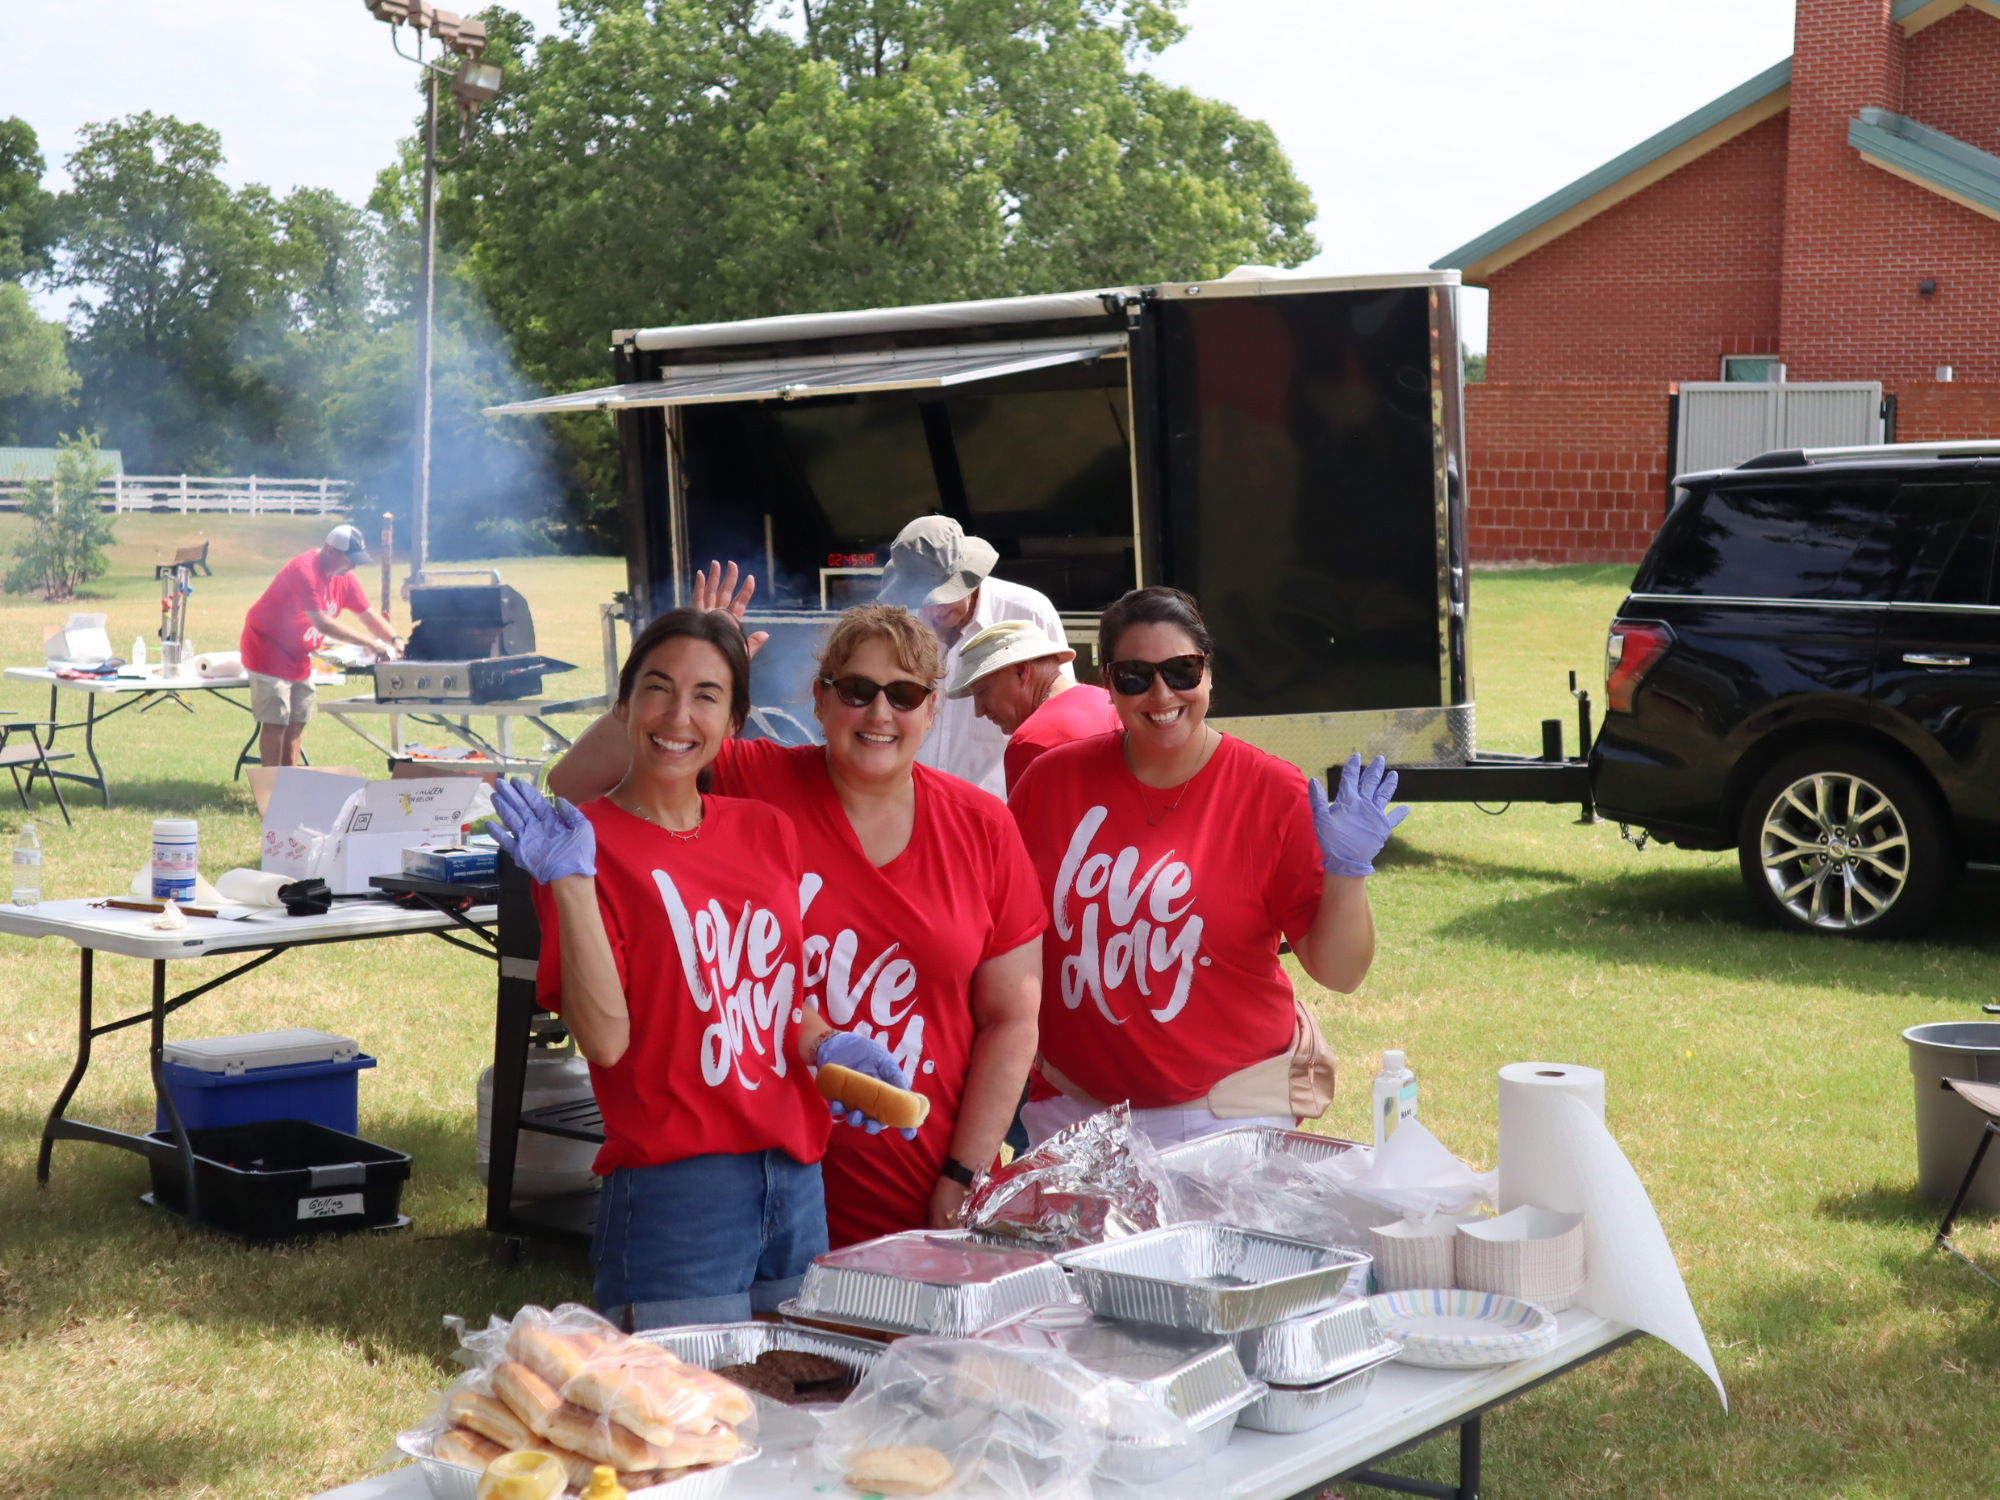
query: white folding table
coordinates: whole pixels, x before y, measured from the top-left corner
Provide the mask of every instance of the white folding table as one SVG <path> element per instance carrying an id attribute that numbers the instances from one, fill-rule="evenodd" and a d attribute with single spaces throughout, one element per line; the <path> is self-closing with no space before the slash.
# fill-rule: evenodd
<path id="1" fill-rule="evenodd" d="M 148 913 L 107 907 L 92 899 L 68 899 L 24 907 L 0 903 L 0 933 L 32 938 L 53 937 L 75 942 L 80 951 L 77 1055 L 72 1071 L 44 1126 L 37 1165 L 38 1182 L 47 1185 L 55 1141 L 72 1140 L 114 1146 L 184 1170 L 188 1220 L 199 1219 L 194 1155 L 174 1101 L 163 1082 L 162 1061 L 166 1017 L 189 1002 L 260 967 L 291 948 L 426 933 L 486 957 L 494 957 L 496 906 L 477 906 L 463 913 L 437 907 L 410 909 L 378 899 L 346 900 L 321 915 L 291 916 L 281 909 L 261 911 L 236 920 L 189 916 L 185 928 L 165 932 L 147 927 Z M 160 1109 L 168 1120 L 171 1144 L 67 1118 L 65 1111 L 88 1070 L 93 1042 L 104 1035 L 150 1020 L 150 1071 Z M 151 1007 L 114 1021 L 99 1023 L 93 1017 L 94 960 L 98 951 L 152 962 Z M 254 955 L 224 973 L 173 996 L 166 993 L 169 963 L 224 954 Z"/>
<path id="2" fill-rule="evenodd" d="M 1480 1477 L 1480 1419 L 1486 1413 L 1642 1336 L 1634 1330 L 1578 1308 L 1559 1313 L 1557 1346 L 1538 1359 L 1483 1369 L 1429 1370 L 1393 1363 L 1380 1369 L 1364 1406 L 1319 1428 L 1293 1435 L 1264 1434 L 1238 1428 L 1228 1445 L 1207 1462 L 1143 1487 L 1146 1500 L 1289 1500 L 1341 1479 L 1444 1500 L 1478 1500 Z M 770 1453 L 733 1472 L 723 1500 L 826 1500 L 827 1494 L 845 1494 L 809 1461 L 795 1462 L 795 1452 Z M 1447 1485 L 1380 1472 L 1372 1465 L 1454 1428 L 1459 1430 L 1459 1483 Z M 322 1494 L 316 1500 L 429 1500 L 429 1489 L 413 1463 Z M 1095 1485 L 1097 1500 L 1130 1500 L 1137 1491 L 1119 1484 Z"/>
<path id="3" fill-rule="evenodd" d="M 492 759 L 501 774 L 525 773 L 534 777 L 555 755 L 516 756 L 512 733 L 517 720 L 525 720 L 541 730 L 560 752 L 568 749 L 573 741 L 546 721 L 549 716 L 576 713 L 601 714 L 609 701 L 604 693 L 571 699 L 533 698 L 500 702 L 472 703 L 464 699 L 378 701 L 373 695 L 358 695 L 322 704 L 322 711 L 391 758 L 404 754 L 404 719 L 440 729 Z M 497 722 L 491 739 L 472 728 L 474 718 L 492 718 Z M 385 718 L 389 740 L 385 743 L 364 721 Z"/>
<path id="4" fill-rule="evenodd" d="M 67 678 L 46 667 L 9 667 L 0 676 L 6 680 L 50 687 L 50 733 L 47 747 L 52 749 L 61 730 L 84 730 L 84 750 L 93 774 L 38 768 L 36 773 L 62 777 L 99 790 L 103 806 L 109 806 L 108 783 L 93 743 L 96 725 L 134 706 L 145 712 L 163 702 L 173 702 L 190 712 L 194 711 L 184 695 L 203 691 L 252 715 L 250 702 L 229 696 L 229 692 L 249 689 L 248 675 L 205 679 L 192 675 L 101 678 Z M 58 694 L 67 692 L 85 695 L 86 718 L 66 724 L 58 720 Z M 249 740 L 238 754 L 234 771 L 238 777 L 244 764 L 259 764 L 252 752 L 262 726 L 253 726 Z M 314 672 L 310 680 L 314 687 L 345 685 L 343 674 Z M 122 700 L 100 713 L 98 699 Z"/>

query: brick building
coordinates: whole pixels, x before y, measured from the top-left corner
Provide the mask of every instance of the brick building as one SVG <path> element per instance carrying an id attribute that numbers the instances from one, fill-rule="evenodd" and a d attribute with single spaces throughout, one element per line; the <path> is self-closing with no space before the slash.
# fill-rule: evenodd
<path id="1" fill-rule="evenodd" d="M 2000 150 L 2000 5 L 1993 0 L 1798 0 L 1793 56 L 1435 263 L 1491 291 L 1487 378 L 1467 390 L 1469 541 L 1475 561 L 1637 561 L 1664 513 L 1669 485 L 1670 400 L 1683 381 L 1880 381 L 1900 441 L 2000 437 Z"/>

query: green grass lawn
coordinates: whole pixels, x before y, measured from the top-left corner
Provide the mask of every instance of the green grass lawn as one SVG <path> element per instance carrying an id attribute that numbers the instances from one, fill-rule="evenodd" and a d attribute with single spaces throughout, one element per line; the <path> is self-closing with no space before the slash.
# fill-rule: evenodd
<path id="1" fill-rule="evenodd" d="M 1324 1129 L 1358 1136 L 1378 1050 L 1401 1045 L 1420 1075 L 1426 1123 L 1477 1166 L 1494 1161 L 1496 1067 L 1523 1057 L 1592 1063 L 1610 1074 L 1609 1122 L 1655 1197 L 1732 1394 L 1726 1418 L 1700 1373 L 1665 1347 L 1643 1342 L 1510 1406 L 1486 1425 L 1489 1496 L 1990 1496 L 2000 1485 L 1991 1432 L 2000 1421 L 2000 1295 L 1926 1247 L 1935 1212 L 1915 1197 L 1910 1087 L 1899 1029 L 1917 1021 L 1975 1018 L 2000 992 L 1993 886 L 1968 886 L 1929 942 L 1874 946 L 1798 940 L 1750 924 L 1731 856 L 1623 846 L 1614 826 L 1576 827 L 1574 809 L 1431 807 L 1410 818 L 1372 886 L 1383 938 L 1372 978 L 1356 997 L 1314 994 L 1346 1071 Z M 175 1017 L 181 1037 L 304 1024 L 353 1035 L 383 1062 L 361 1081 L 362 1133 L 414 1155 L 409 1232 L 259 1252 L 181 1228 L 138 1205 L 147 1169 L 133 1156 L 64 1143 L 48 1190 L 33 1184 L 34 1141 L 73 1054 L 75 950 L 0 938 L 0 1112 L 0 1400 L 0 1495 L 71 1497 L 307 1495 L 365 1473 L 450 1374 L 440 1320 L 589 1295 L 583 1256 L 544 1248 L 509 1268 L 486 1233 L 472 1155 L 474 1080 L 491 1051 L 491 968 L 432 940 L 415 938 L 295 952 Z M 73 831 L 39 812 L 50 895 L 92 894 L 121 885 L 144 856 L 150 818 L 169 812 L 201 817 L 207 874 L 253 858 L 257 828 L 246 790 L 226 779 L 245 716 L 204 700 L 193 718 L 171 707 L 115 720 L 104 732 L 114 807 L 79 806 Z M 1472 627 L 1483 745 L 1535 750 L 1543 717 L 1573 719 L 1564 673 L 1600 685 L 1603 631 L 1626 579 L 1616 568 L 1480 574 Z M 114 574 L 101 588 L 117 643 L 157 623 L 150 562 L 207 527 L 218 573 L 196 595 L 195 642 L 223 648 L 276 563 L 313 542 L 325 523 L 141 516 L 122 520 Z M 623 578 L 616 559 L 503 561 L 534 606 L 545 651 L 595 664 L 596 606 Z M 106 1039 L 75 1111 L 136 1131 L 151 1117 L 141 1027 Z M 64 607 L 0 600 L 0 659 L 30 663 Z M 101 1015 L 144 1004 L 144 966 L 109 957 L 97 966 Z M 307 738 L 316 760 L 365 764 L 359 741 L 324 721 Z M 1400 1461 L 1407 1471 L 1447 1478 L 1455 1450 L 1444 1440 Z M 2000 1232 L 1975 1223 L 1964 1242 L 2000 1262 Z M 0 703 L 42 713 L 46 696 L 7 684 Z M 222 970 L 218 961 L 177 968 L 184 983 Z M 13 837 L 15 809 L 0 806 L 0 837 Z"/>

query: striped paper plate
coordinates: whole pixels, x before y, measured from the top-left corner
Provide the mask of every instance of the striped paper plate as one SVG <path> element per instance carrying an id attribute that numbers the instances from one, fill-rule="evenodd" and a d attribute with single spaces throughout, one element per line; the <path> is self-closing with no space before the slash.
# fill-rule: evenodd
<path id="1" fill-rule="evenodd" d="M 1423 1289 L 1386 1293 L 1373 1298 L 1384 1337 L 1399 1343 L 1401 1363 L 1434 1368 L 1458 1368 L 1512 1363 L 1548 1352 L 1558 1339 L 1556 1317 L 1542 1307 L 1500 1294 L 1448 1289 Z"/>

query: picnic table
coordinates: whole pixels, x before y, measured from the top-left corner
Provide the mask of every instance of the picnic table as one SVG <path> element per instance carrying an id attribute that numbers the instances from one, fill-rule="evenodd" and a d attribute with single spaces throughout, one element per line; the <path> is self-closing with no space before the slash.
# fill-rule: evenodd
<path id="1" fill-rule="evenodd" d="M 207 693 L 252 715 L 251 703 L 228 694 L 250 688 L 248 675 L 204 678 L 191 674 L 170 676 L 153 673 L 143 677 L 87 678 L 62 677 L 48 667 L 9 667 L 0 676 L 6 680 L 50 687 L 49 735 L 44 748 L 53 751 L 61 731 L 82 729 L 91 773 L 37 769 L 37 773 L 75 781 L 99 791 L 103 806 L 109 807 L 108 781 L 97 754 L 94 737 L 97 724 L 136 706 L 143 712 L 171 701 L 190 713 L 194 711 L 185 694 Z M 85 718 L 63 723 L 58 715 L 59 695 L 67 691 L 85 696 Z M 254 724 L 233 769 L 239 777 L 243 766 L 261 763 L 256 751 L 261 726 Z M 314 672 L 310 680 L 315 687 L 345 685 L 344 674 Z M 112 700 L 112 706 L 99 712 L 99 699 Z"/>
<path id="2" fill-rule="evenodd" d="M 1314 1495 L 1325 1484 L 1343 1479 L 1441 1500 L 1478 1500 L 1483 1415 L 1640 1337 L 1639 1332 L 1575 1307 L 1557 1315 L 1559 1338 L 1554 1348 L 1539 1358 L 1493 1367 L 1436 1371 L 1394 1363 L 1381 1367 L 1364 1406 L 1321 1427 L 1303 1433 L 1279 1435 L 1238 1429 L 1227 1446 L 1207 1462 L 1145 1486 L 1146 1500 L 1283 1500 Z M 839 1493 L 810 1462 L 795 1463 L 793 1450 L 766 1454 L 734 1471 L 724 1492 L 726 1500 L 820 1500 Z M 1372 1466 L 1453 1428 L 1459 1432 L 1459 1481 L 1455 1486 L 1404 1478 Z M 316 1500 L 430 1500 L 420 1468 L 411 1464 L 325 1493 Z M 1096 1486 L 1100 1500 L 1127 1500 L 1135 1491 L 1119 1484 Z M 410 1426 L 424 1414 L 411 1411 Z"/>
<path id="3" fill-rule="evenodd" d="M 450 910 L 405 908 L 372 898 L 344 900 L 322 915 L 291 916 L 282 909 L 258 910 L 238 918 L 188 916 L 185 928 L 163 931 L 147 927 L 148 913 L 104 906 L 100 899 L 82 898 L 43 902 L 29 908 L 0 903 L 0 933 L 32 938 L 57 937 L 79 947 L 78 1035 L 76 1059 L 68 1079 L 47 1118 L 40 1145 L 36 1178 L 44 1185 L 49 1181 L 54 1143 L 68 1140 L 113 1146 L 184 1170 L 189 1219 L 199 1218 L 194 1155 L 174 1101 L 162 1083 L 166 1017 L 196 999 L 259 968 L 293 948 L 425 933 L 490 957 L 495 907 L 475 907 L 463 914 Z M 150 1021 L 150 1067 L 156 1095 L 173 1139 L 167 1143 L 68 1118 L 66 1110 L 89 1068 L 96 1038 Z M 95 960 L 99 952 L 145 960 L 152 964 L 151 1004 L 148 1008 L 109 1022 L 97 1022 L 93 1011 Z M 169 964 L 218 955 L 255 955 L 225 972 L 169 997 L 167 979 Z"/>

